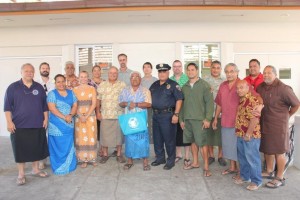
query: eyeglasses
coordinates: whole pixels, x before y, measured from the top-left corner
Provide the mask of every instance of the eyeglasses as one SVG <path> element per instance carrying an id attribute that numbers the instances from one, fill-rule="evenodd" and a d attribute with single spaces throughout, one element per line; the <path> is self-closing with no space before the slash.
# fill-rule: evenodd
<path id="1" fill-rule="evenodd" d="M 46 84 L 43 85 L 44 87 L 45 92 L 49 91 L 47 89 L 47 88 Z"/>

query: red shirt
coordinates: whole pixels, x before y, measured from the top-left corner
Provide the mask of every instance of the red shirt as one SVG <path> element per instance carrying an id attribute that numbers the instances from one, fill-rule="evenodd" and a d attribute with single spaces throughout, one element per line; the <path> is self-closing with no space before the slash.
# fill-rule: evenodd
<path id="1" fill-rule="evenodd" d="M 256 92 L 257 87 L 265 80 L 263 80 L 263 76 L 261 73 L 254 79 L 252 79 L 250 75 L 245 78 L 244 80 L 245 80 L 251 85 L 252 85 L 253 88 Z"/>
<path id="2" fill-rule="evenodd" d="M 230 128 L 234 128 L 235 126 L 236 116 L 239 103 L 239 99 L 240 99 L 237 93 L 236 84 L 239 79 L 237 79 L 230 89 L 229 86 L 229 82 L 227 81 L 224 82 L 220 85 L 218 93 L 215 99 L 215 103 L 220 106 L 221 106 L 222 111 L 221 120 L 221 126 L 223 127 Z"/>

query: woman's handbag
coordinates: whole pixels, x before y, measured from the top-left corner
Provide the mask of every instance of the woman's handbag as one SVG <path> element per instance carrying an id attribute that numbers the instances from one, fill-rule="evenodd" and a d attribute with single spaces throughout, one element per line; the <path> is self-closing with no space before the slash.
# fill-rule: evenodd
<path id="1" fill-rule="evenodd" d="M 118 117 L 119 123 L 122 131 L 124 135 L 129 135 L 138 133 L 143 132 L 147 130 L 147 112 L 148 111 L 144 110 L 139 112 L 126 113 L 119 116 Z"/>

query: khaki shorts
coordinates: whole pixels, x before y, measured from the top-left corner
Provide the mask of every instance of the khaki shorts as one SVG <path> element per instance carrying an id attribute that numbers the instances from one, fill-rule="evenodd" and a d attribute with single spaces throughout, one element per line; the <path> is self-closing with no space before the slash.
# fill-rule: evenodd
<path id="1" fill-rule="evenodd" d="M 200 147 L 208 145 L 207 142 L 207 137 L 208 129 L 202 129 L 203 124 L 202 121 L 198 120 L 185 120 L 185 126 L 183 132 L 183 142 L 186 143 L 194 143 Z"/>

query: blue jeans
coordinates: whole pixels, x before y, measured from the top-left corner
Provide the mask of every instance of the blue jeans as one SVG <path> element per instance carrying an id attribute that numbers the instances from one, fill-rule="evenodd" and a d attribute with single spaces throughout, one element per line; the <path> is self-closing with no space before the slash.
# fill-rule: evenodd
<path id="1" fill-rule="evenodd" d="M 261 168 L 261 162 L 259 149 L 260 145 L 260 139 L 256 139 L 252 138 L 249 142 L 244 141 L 243 137 L 238 137 L 237 142 L 238 160 L 240 164 L 240 174 L 242 179 L 246 181 L 252 181 L 250 182 L 257 184 L 255 185 L 259 185 L 262 183 Z"/>

